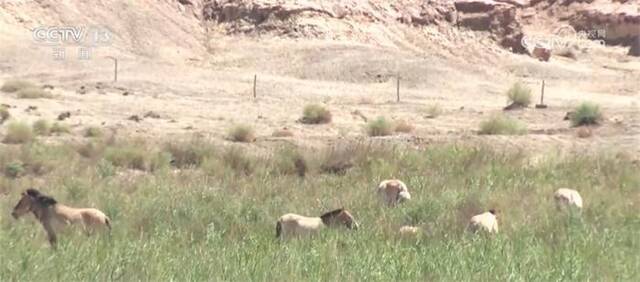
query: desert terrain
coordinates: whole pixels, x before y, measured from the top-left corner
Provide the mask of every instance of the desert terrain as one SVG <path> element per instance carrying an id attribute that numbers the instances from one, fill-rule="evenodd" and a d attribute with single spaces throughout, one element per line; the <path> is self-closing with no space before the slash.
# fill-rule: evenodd
<path id="1" fill-rule="evenodd" d="M 636 0 L 551 1 L 533 0 L 367 0 L 96 0 L 92 1 L 0 0 L 0 108 L 3 114 L 0 133 L 0 281 L 175 280 L 179 281 L 248 280 L 332 281 L 339 280 L 479 281 L 504 280 L 634 281 L 639 276 L 640 180 L 640 3 Z M 35 188 L 69 206 L 99 208 L 114 222 L 110 235 L 88 236 L 72 228 L 60 233 L 56 249 L 50 246 L 39 222 L 30 214 L 15 219 L 11 214 L 26 188 Z M 329 228 L 314 240 L 276 241 L 275 221 L 285 213 L 316 215 L 341 207 L 349 210 L 361 225 L 357 232 Z M 398 178 L 406 182 L 413 199 L 393 209 L 381 206 L 374 192 L 380 180 Z M 476 237 L 463 229 L 472 215 L 498 208 L 501 234 Z M 586 206 L 580 213 L 561 213 L 552 208 L 552 193 L 561 186 L 580 190 Z M 531 102 L 521 108 L 506 111 L 510 89 L 518 84 L 528 89 Z M 484 124 L 501 116 L 520 125 L 511 133 L 485 133 Z M 587 102 L 602 113 L 591 124 L 578 124 L 571 118 Z M 330 119 L 314 125 L 304 121 L 310 104 L 330 111 Z M 399 240 L 397 228 L 416 225 L 419 235 Z M 23 84 L 38 88 L 30 94 L 8 86 Z M 251 132 L 240 138 L 233 137 L 242 128 Z M 544 82 L 544 108 L 538 107 Z M 71 37 L 60 39 L 60 29 L 66 30 Z M 384 134 L 371 133 L 376 126 Z"/>

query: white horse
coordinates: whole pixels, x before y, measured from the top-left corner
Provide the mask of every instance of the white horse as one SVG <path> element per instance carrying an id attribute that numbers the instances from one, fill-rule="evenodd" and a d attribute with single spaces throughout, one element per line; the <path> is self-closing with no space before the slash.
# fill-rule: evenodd
<path id="1" fill-rule="evenodd" d="M 309 217 L 291 213 L 281 216 L 278 220 L 276 226 L 276 237 L 283 239 L 291 237 L 298 237 L 316 234 L 322 229 L 326 227 L 330 227 L 343 226 L 349 229 L 358 229 L 358 224 L 349 212 L 343 208 L 331 211 L 324 214 L 319 217 Z"/>
<path id="2" fill-rule="evenodd" d="M 567 207 L 575 207 L 582 210 L 583 205 L 583 201 L 581 196 L 576 190 L 565 188 L 561 188 L 554 192 L 554 201 L 555 199 L 557 209 L 561 209 Z"/>
<path id="3" fill-rule="evenodd" d="M 90 208 L 73 208 L 60 204 L 53 198 L 45 195 L 35 189 L 28 189 L 22 193 L 22 197 L 12 211 L 12 216 L 17 219 L 28 212 L 32 212 L 37 219 L 41 223 L 47 234 L 49 242 L 54 247 L 57 240 L 56 233 L 56 229 L 61 229 L 61 227 L 71 224 L 82 224 L 87 235 L 91 235 L 95 229 L 102 228 L 111 229 L 110 220 L 104 213 L 96 209 Z"/>
<path id="4" fill-rule="evenodd" d="M 405 183 L 399 180 L 395 179 L 391 179 L 382 181 L 378 186 L 378 193 L 381 198 L 386 205 L 390 206 L 394 206 L 398 204 L 411 199 L 411 196 Z"/>
<path id="5" fill-rule="evenodd" d="M 497 212 L 493 209 L 488 210 L 490 211 L 480 214 L 476 215 L 471 218 L 469 222 L 468 228 L 471 232 L 475 233 L 479 231 L 482 231 L 490 233 L 498 233 L 498 229 Z"/>

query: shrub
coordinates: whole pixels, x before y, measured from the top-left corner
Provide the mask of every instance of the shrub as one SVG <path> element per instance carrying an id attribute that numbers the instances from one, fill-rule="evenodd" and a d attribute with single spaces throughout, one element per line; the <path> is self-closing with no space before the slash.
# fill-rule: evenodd
<path id="1" fill-rule="evenodd" d="M 11 144 L 16 144 L 29 142 L 34 139 L 34 135 L 33 131 L 31 127 L 25 123 L 21 122 L 14 122 L 9 124 L 7 130 L 5 138 L 3 140 L 4 143 Z"/>
<path id="2" fill-rule="evenodd" d="M 18 91 L 25 88 L 36 88 L 38 87 L 34 84 L 28 81 L 20 80 L 8 80 L 10 81 L 6 81 L 0 89 L 0 91 L 4 92 L 11 93 Z"/>
<path id="3" fill-rule="evenodd" d="M 36 135 L 40 135 L 45 136 L 49 135 L 51 132 L 51 127 L 50 123 L 47 120 L 41 119 L 33 123 L 33 130 Z"/>
<path id="4" fill-rule="evenodd" d="M 479 134 L 486 135 L 515 135 L 524 134 L 526 131 L 526 126 L 516 120 L 503 115 L 496 115 L 483 122 L 480 125 Z"/>
<path id="5" fill-rule="evenodd" d="M 307 162 L 301 153 L 297 149 L 288 147 L 283 147 L 276 152 L 275 157 L 275 169 L 277 173 L 288 175 L 295 174 L 301 177 L 305 176 L 308 170 Z"/>
<path id="6" fill-rule="evenodd" d="M 437 104 L 432 104 L 434 105 L 430 105 L 425 109 L 426 113 L 426 118 L 435 118 L 442 114 L 442 110 L 440 106 Z"/>
<path id="7" fill-rule="evenodd" d="M 81 155 L 83 157 L 90 159 L 95 159 L 102 155 L 104 153 L 105 149 L 106 146 L 101 142 L 90 141 L 76 147 L 75 149 L 77 153 Z"/>
<path id="8" fill-rule="evenodd" d="M 229 131 L 228 136 L 229 140 L 236 142 L 252 142 L 256 140 L 255 135 L 253 129 L 248 125 L 234 125 Z"/>
<path id="9" fill-rule="evenodd" d="M 240 174 L 249 175 L 253 173 L 255 167 L 253 161 L 250 156 L 248 156 L 246 152 L 243 148 L 235 147 L 230 147 L 225 150 L 222 154 L 222 161 L 227 167 Z"/>
<path id="10" fill-rule="evenodd" d="M 51 98 L 53 97 L 51 93 L 43 89 L 36 87 L 27 87 L 29 88 L 25 88 L 18 90 L 17 95 L 18 99 L 30 99 L 47 98 Z"/>
<path id="11" fill-rule="evenodd" d="M 11 115 L 7 107 L 1 106 L 0 107 L 0 124 L 4 123 L 5 121 L 9 119 Z"/>
<path id="12" fill-rule="evenodd" d="M 21 176 L 25 173 L 25 169 L 23 163 L 19 162 L 13 162 L 6 165 L 4 173 L 7 177 L 13 178 L 17 178 Z"/>
<path id="13" fill-rule="evenodd" d="M 97 127 L 89 127 L 85 129 L 84 133 L 84 137 L 90 138 L 101 137 L 103 136 L 103 133 L 101 129 Z"/>
<path id="14" fill-rule="evenodd" d="M 146 170 L 148 165 L 146 160 L 147 152 L 142 148 L 135 146 L 130 145 L 126 145 L 122 147 L 110 147 L 106 149 L 105 154 L 105 159 L 111 162 L 114 166 L 140 170 Z"/>
<path id="15" fill-rule="evenodd" d="M 205 143 L 197 140 L 190 141 L 192 142 L 178 143 L 170 143 L 165 145 L 164 149 L 171 157 L 173 166 L 180 168 L 200 167 L 206 158 L 214 155 L 211 145 Z"/>
<path id="16" fill-rule="evenodd" d="M 507 92 L 508 99 L 511 104 L 520 107 L 527 107 L 531 102 L 531 89 L 525 85 L 517 81 Z"/>
<path id="17" fill-rule="evenodd" d="M 383 117 L 379 117 L 374 120 L 368 122 L 366 126 L 366 130 L 368 135 L 373 137 L 378 136 L 384 136 L 391 135 L 393 132 L 394 127 L 393 124 Z"/>
<path id="18" fill-rule="evenodd" d="M 332 119 L 331 112 L 322 106 L 315 104 L 311 104 L 313 105 L 308 105 L 304 108 L 303 113 L 303 117 L 301 118 L 301 122 L 307 124 L 319 124 L 330 123 Z"/>
<path id="19" fill-rule="evenodd" d="M 590 102 L 584 102 L 576 108 L 573 113 L 571 117 L 571 122 L 572 126 L 590 125 L 594 125 L 599 123 L 602 119 L 602 114 L 598 105 Z"/>
<path id="20" fill-rule="evenodd" d="M 68 125 L 56 122 L 54 123 L 53 123 L 50 129 L 50 132 L 53 134 L 65 134 L 70 133 L 70 129 Z"/>
<path id="21" fill-rule="evenodd" d="M 414 130 L 414 126 L 408 122 L 404 120 L 400 120 L 395 123 L 395 132 L 408 133 L 412 132 Z"/>

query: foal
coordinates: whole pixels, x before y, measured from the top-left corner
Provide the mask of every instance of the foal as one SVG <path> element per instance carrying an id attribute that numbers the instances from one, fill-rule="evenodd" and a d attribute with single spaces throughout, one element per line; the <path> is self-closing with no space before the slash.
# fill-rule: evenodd
<path id="1" fill-rule="evenodd" d="M 308 217 L 290 213 L 280 217 L 276 225 L 276 237 L 281 238 L 294 237 L 298 236 L 316 234 L 320 230 L 326 227 L 346 226 L 349 229 L 358 229 L 358 224 L 350 213 L 343 208 L 325 213 L 319 217 Z"/>
<path id="2" fill-rule="evenodd" d="M 55 246 L 57 239 L 54 227 L 64 226 L 65 225 L 82 223 L 87 236 L 91 235 L 93 230 L 99 227 L 105 227 L 111 231 L 110 219 L 102 212 L 96 209 L 90 208 L 73 208 L 60 204 L 53 198 L 45 195 L 35 189 L 28 189 L 20 195 L 23 196 L 12 211 L 12 216 L 17 219 L 28 212 L 32 212 L 37 219 L 41 223 L 47 234 L 49 243 L 53 246 Z"/>

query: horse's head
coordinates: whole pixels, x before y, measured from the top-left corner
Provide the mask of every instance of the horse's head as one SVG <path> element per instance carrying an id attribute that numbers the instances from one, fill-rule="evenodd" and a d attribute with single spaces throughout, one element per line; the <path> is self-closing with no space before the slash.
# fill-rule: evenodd
<path id="1" fill-rule="evenodd" d="M 359 226 L 352 215 L 348 211 L 343 208 L 335 210 L 326 213 L 321 216 L 323 223 L 328 226 L 344 226 L 350 229 L 357 230 Z"/>
<path id="2" fill-rule="evenodd" d="M 37 208 L 41 208 L 56 204 L 55 199 L 42 194 L 37 190 L 32 188 L 27 190 L 21 194 L 21 198 L 18 202 L 14 208 L 12 212 L 12 216 L 16 219 L 25 214 L 32 211 Z"/>

